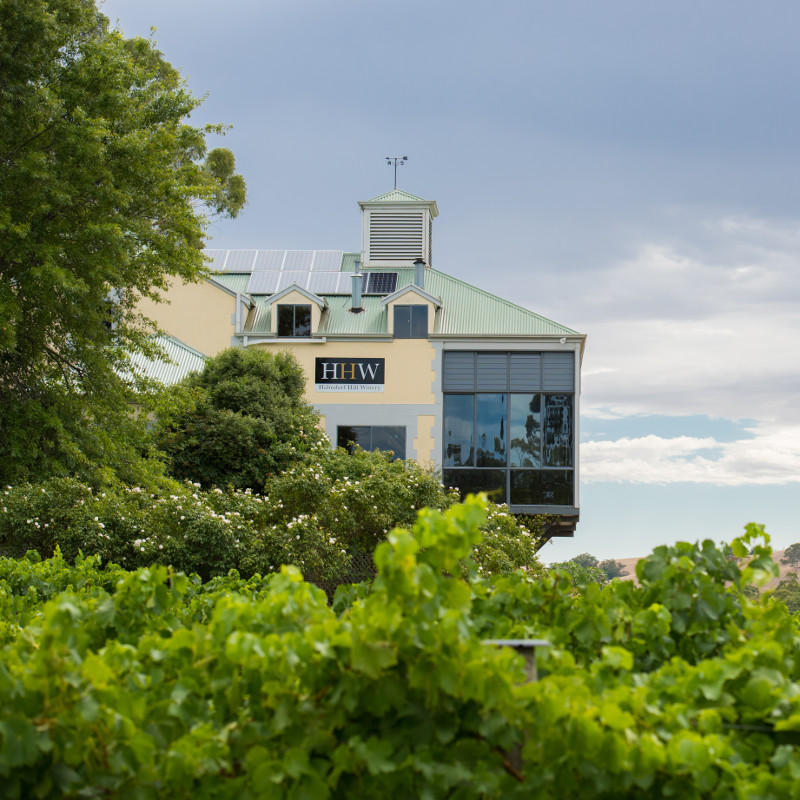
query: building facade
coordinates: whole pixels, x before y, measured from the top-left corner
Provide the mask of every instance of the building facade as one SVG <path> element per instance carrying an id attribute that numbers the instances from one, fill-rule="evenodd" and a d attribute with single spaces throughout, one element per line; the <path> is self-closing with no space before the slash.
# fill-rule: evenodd
<path id="1" fill-rule="evenodd" d="M 579 516 L 578 460 L 580 371 L 586 336 L 432 268 L 433 221 L 438 214 L 437 204 L 399 190 L 360 203 L 362 214 L 362 252 L 274 250 L 209 250 L 212 276 L 201 284 L 173 285 L 167 294 L 170 304 L 143 303 L 141 308 L 180 344 L 209 357 L 230 346 L 292 352 L 306 373 L 306 399 L 320 411 L 326 431 L 333 444 L 385 450 L 441 469 L 444 483 L 466 492 L 483 490 L 516 513 L 552 513 L 562 518 L 553 535 L 571 535 Z"/>

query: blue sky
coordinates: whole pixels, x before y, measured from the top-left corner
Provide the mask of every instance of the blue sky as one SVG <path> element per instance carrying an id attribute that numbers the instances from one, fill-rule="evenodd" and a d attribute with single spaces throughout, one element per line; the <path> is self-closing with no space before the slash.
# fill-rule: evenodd
<path id="1" fill-rule="evenodd" d="M 103 11 L 129 35 L 155 35 L 159 47 L 206 101 L 194 121 L 231 123 L 226 139 L 248 184 L 249 204 L 238 220 L 212 224 L 213 248 L 359 249 L 360 221 L 357 203 L 393 187 L 386 155 L 409 155 L 397 178 L 401 188 L 437 201 L 440 211 L 434 231 L 434 266 L 588 334 L 582 394 L 582 519 L 575 540 L 561 540 L 544 549 L 545 560 L 560 560 L 587 550 L 603 558 L 644 555 L 656 545 L 681 539 L 731 540 L 749 520 L 766 523 L 778 548 L 800 540 L 796 499 L 800 491 L 800 195 L 800 49 L 796 44 L 800 8 L 794 0 L 644 3 L 639 0 L 501 0 L 497 2 L 324 0 L 107 0 Z"/>

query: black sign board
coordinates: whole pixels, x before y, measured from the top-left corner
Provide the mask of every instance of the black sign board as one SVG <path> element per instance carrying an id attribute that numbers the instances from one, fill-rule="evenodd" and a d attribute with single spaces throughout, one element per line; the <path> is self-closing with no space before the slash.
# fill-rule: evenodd
<path id="1" fill-rule="evenodd" d="M 384 392 L 385 364 L 385 358 L 316 358 L 315 367 L 315 391 L 353 391 Z"/>

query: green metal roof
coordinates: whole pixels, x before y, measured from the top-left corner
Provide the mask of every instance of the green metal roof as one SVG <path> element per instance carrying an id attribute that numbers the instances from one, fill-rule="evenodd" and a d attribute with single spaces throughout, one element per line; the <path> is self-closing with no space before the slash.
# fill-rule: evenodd
<path id="1" fill-rule="evenodd" d="M 363 311 L 356 314 L 351 312 L 351 298 L 346 296 L 327 297 L 329 305 L 322 317 L 319 333 L 327 336 L 360 334 L 365 335 L 388 335 L 387 318 L 387 308 L 381 304 L 382 296 L 362 296 L 362 303 Z"/>
<path id="2" fill-rule="evenodd" d="M 244 274 L 218 273 L 214 273 L 213 277 L 220 283 L 235 292 L 242 293 L 246 293 L 250 277 L 250 273 Z"/>
<path id="3" fill-rule="evenodd" d="M 202 370 L 208 357 L 175 338 L 170 336 L 160 336 L 157 341 L 164 351 L 168 360 L 152 359 L 146 357 L 139 353 L 133 354 L 131 360 L 136 371 L 145 377 L 157 380 L 165 385 L 172 385 L 179 382 L 190 373 Z"/>
<path id="4" fill-rule="evenodd" d="M 580 335 L 576 331 L 446 274 L 433 269 L 426 269 L 425 274 L 425 291 L 440 298 L 442 306 L 437 315 L 434 333 L 444 335 L 477 335 L 481 336 L 500 335 Z"/>
<path id="5" fill-rule="evenodd" d="M 424 291 L 440 300 L 441 306 L 435 316 L 434 335 L 453 336 L 555 336 L 580 335 L 576 331 L 437 270 L 426 269 Z M 377 295 L 363 295 L 362 300 L 363 312 L 354 315 L 350 310 L 351 300 L 350 295 L 331 295 L 322 293 L 329 305 L 323 312 L 318 334 L 326 336 L 347 335 L 388 335 L 387 309 L 381 302 L 384 297 Z M 248 325 L 247 334 L 269 333 L 270 328 L 270 311 L 266 303 L 270 295 L 253 296 L 255 311 Z M 401 267 L 369 271 L 394 272 L 398 273 L 397 290 L 413 284 L 414 268 Z"/>
<path id="6" fill-rule="evenodd" d="M 360 262 L 361 253 L 343 253 L 341 268 L 341 272 L 354 272 L 356 268 L 356 264 L 357 258 Z"/>
<path id="7" fill-rule="evenodd" d="M 367 201 L 362 201 L 371 203 L 378 202 L 396 203 L 397 202 L 419 202 L 428 203 L 433 202 L 398 189 L 394 189 L 391 191 L 373 198 Z"/>

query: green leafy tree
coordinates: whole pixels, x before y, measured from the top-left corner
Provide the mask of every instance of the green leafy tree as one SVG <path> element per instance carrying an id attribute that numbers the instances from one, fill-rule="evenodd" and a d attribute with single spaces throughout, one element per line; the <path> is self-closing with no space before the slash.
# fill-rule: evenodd
<path id="1" fill-rule="evenodd" d="M 568 574 L 573 587 L 578 588 L 584 588 L 590 584 L 606 584 L 608 579 L 605 572 L 598 567 L 586 567 L 581 565 L 574 561 L 555 563 L 550 565 L 550 570 L 557 570 Z"/>
<path id="2" fill-rule="evenodd" d="M 289 353 L 272 354 L 264 351 L 230 348 L 207 362 L 202 372 L 190 376 L 176 392 L 182 393 L 186 386 L 195 390 L 194 404 L 179 406 L 175 412 L 161 420 L 155 438 L 167 457 L 169 470 L 174 477 L 198 482 L 205 488 L 216 486 L 261 491 L 269 477 L 283 472 L 313 450 L 330 448 L 327 438 L 317 427 L 320 418 L 304 398 L 305 377 L 295 358 Z"/>
<path id="3" fill-rule="evenodd" d="M 785 549 L 784 556 L 779 563 L 796 567 L 800 562 L 800 543 L 794 543 Z"/>
<path id="4" fill-rule="evenodd" d="M 786 577 L 782 580 L 772 594 L 773 597 L 785 604 L 790 613 L 797 614 L 800 610 L 800 584 L 796 573 L 788 573 Z"/>
<path id="5" fill-rule="evenodd" d="M 245 201 L 245 187 L 229 151 L 207 151 L 206 134 L 223 132 L 219 126 L 196 128 L 185 123 L 200 102 L 150 40 L 126 40 L 110 27 L 93 0 L 1 0 L 0 11 L 0 428 L 3 432 L 2 484 L 57 473 L 90 473 L 101 464 L 128 478 L 148 450 L 141 420 L 124 412 L 144 385 L 131 374 L 128 358 L 135 351 L 153 353 L 152 325 L 136 311 L 138 297 L 154 297 L 173 277 L 193 281 L 203 273 L 204 207 L 235 217 Z"/>
<path id="6" fill-rule="evenodd" d="M 628 573 L 621 562 L 611 559 L 609 560 L 605 560 L 599 563 L 598 567 L 605 572 L 608 580 L 628 575 Z"/>
<path id="7" fill-rule="evenodd" d="M 581 553 L 570 560 L 572 562 L 584 568 L 594 568 L 598 567 L 598 559 L 594 556 L 588 553 Z"/>

